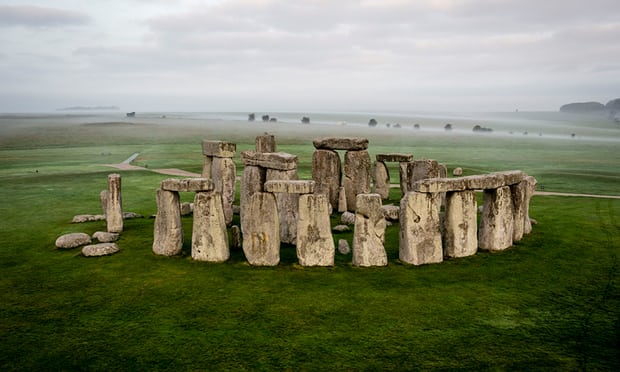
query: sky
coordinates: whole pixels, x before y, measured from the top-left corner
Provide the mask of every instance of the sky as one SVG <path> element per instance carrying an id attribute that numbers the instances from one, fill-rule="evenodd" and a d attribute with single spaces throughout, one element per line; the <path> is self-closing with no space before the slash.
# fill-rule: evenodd
<path id="1" fill-rule="evenodd" d="M 394 0 L 122 0 L 58 0 L 52 1 L 0 0 L 0 112 L 44 112 L 72 106 L 115 105 L 126 111 L 282 111 L 305 112 L 331 111 L 396 112 L 445 111 L 554 111 L 567 102 L 598 101 L 604 103 L 620 96 L 620 8 L 615 0 L 422 0 L 416 1 Z"/>

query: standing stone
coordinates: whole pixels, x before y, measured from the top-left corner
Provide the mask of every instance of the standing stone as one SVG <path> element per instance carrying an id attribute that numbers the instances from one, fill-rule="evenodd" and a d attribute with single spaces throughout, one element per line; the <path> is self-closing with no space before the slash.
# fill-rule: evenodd
<path id="1" fill-rule="evenodd" d="M 477 202 L 475 192 L 471 190 L 464 191 L 448 192 L 446 195 L 446 204 L 443 234 L 443 245 L 445 255 L 449 257 L 464 257 L 474 255 L 478 249 L 477 230 Z"/>
<path id="2" fill-rule="evenodd" d="M 527 217 L 526 212 L 525 201 L 527 190 L 527 182 L 525 180 L 517 184 L 510 186 L 511 196 L 512 197 L 514 226 L 513 229 L 513 243 L 519 241 L 523 238 L 525 225 L 525 220 Z"/>
<path id="3" fill-rule="evenodd" d="M 233 213 L 233 207 L 235 195 L 236 175 L 236 167 L 232 158 L 222 158 L 216 157 L 213 158 L 212 171 L 212 177 L 214 185 L 216 191 L 221 193 L 222 203 L 226 224 L 229 225 L 232 223 Z"/>
<path id="4" fill-rule="evenodd" d="M 355 266 L 361 266 L 365 267 L 374 266 L 387 266 L 387 256 L 384 245 L 386 222 L 380 209 L 381 205 L 381 197 L 377 194 L 361 194 L 357 196 L 356 204 L 357 206 L 353 242 L 352 247 L 353 251 L 352 264 Z"/>
<path id="5" fill-rule="evenodd" d="M 312 177 L 316 184 L 316 193 L 327 195 L 329 201 L 334 209 L 338 208 L 339 189 L 342 176 L 340 158 L 337 152 L 332 150 L 315 150 L 313 154 L 312 163 Z"/>
<path id="6" fill-rule="evenodd" d="M 408 192 L 401 201 L 400 216 L 399 257 L 401 261 L 412 264 L 417 265 L 442 262 L 443 258 L 443 253 L 440 228 L 439 206 L 440 200 L 439 195 L 435 193 L 430 193 Z"/>
<path id="7" fill-rule="evenodd" d="M 409 166 L 413 167 L 413 165 L 409 165 L 413 162 L 400 162 L 399 165 L 400 187 L 403 198 L 409 190 L 408 189 L 409 181 L 408 176 L 409 178 Z"/>
<path id="8" fill-rule="evenodd" d="M 227 261 L 230 255 L 224 213 L 220 193 L 215 190 L 210 192 L 196 192 L 194 202 L 194 211 L 192 237 L 192 258 L 197 261 L 218 262 Z"/>
<path id="9" fill-rule="evenodd" d="M 105 216 L 107 212 L 107 206 L 109 198 L 109 192 L 106 188 L 106 190 L 102 190 L 100 193 L 100 201 L 103 212 L 104 217 Z"/>
<path id="10" fill-rule="evenodd" d="M 344 168 L 344 175 L 343 184 L 345 191 L 347 202 L 347 209 L 350 211 L 356 211 L 356 198 L 358 194 L 366 194 L 370 193 L 370 182 L 371 178 L 370 169 L 370 157 L 367 150 L 362 150 L 358 151 L 348 151 L 345 153 Z"/>
<path id="11" fill-rule="evenodd" d="M 448 172 L 446 164 L 440 163 L 438 165 L 438 177 L 441 178 L 447 178 L 447 174 Z"/>
<path id="12" fill-rule="evenodd" d="M 408 187 L 408 191 L 414 190 L 412 186 L 415 182 L 425 179 L 432 178 L 439 178 L 440 174 L 439 165 L 436 160 L 423 159 L 425 160 L 415 160 L 408 164 L 407 173 Z"/>
<path id="13" fill-rule="evenodd" d="M 245 216 L 247 215 L 246 211 L 251 196 L 255 193 L 264 191 L 263 186 L 266 181 L 266 171 L 263 167 L 246 165 L 243 172 L 241 184 L 240 201 L 240 211 L 241 231 L 245 233 Z"/>
<path id="14" fill-rule="evenodd" d="M 107 231 L 114 233 L 121 233 L 123 229 L 122 196 L 121 195 L 121 178 L 120 174 L 110 174 L 108 177 L 108 201 L 106 211 Z"/>
<path id="15" fill-rule="evenodd" d="M 299 197 L 299 217 L 297 227 L 297 245 L 296 247 L 299 264 L 303 266 L 333 266 L 335 250 L 334 242 L 332 237 L 327 196 L 319 194 L 306 194 Z"/>
<path id="16" fill-rule="evenodd" d="M 376 161 L 374 165 L 374 192 L 380 195 L 383 200 L 389 199 L 390 181 L 389 170 L 384 162 Z"/>
<path id="17" fill-rule="evenodd" d="M 510 187 L 505 186 L 495 189 L 483 190 L 483 207 L 479 231 L 479 248 L 492 251 L 503 250 L 510 247 L 513 241 L 514 223 L 514 214 Z"/>
<path id="18" fill-rule="evenodd" d="M 234 224 L 231 228 L 231 248 L 236 249 L 238 249 L 242 247 L 242 237 L 240 227 Z"/>
<path id="19" fill-rule="evenodd" d="M 248 201 L 246 224 L 244 228 L 243 251 L 250 265 L 259 266 L 274 266 L 279 264 L 280 255 L 279 220 L 276 202 L 274 194 L 268 193 L 258 192 L 251 195 Z"/>
<path id="20" fill-rule="evenodd" d="M 158 255 L 171 256 L 181 254 L 183 242 L 183 231 L 180 213 L 179 193 L 174 191 L 170 191 L 159 189 L 156 191 L 157 211 L 154 226 L 154 233 L 153 252 Z"/>
<path id="21" fill-rule="evenodd" d="M 529 207 L 531 199 L 535 191 L 537 182 L 535 178 L 531 176 L 527 176 L 524 181 L 527 182 L 526 193 L 525 192 L 524 204 L 525 208 L 524 215 L 524 234 L 528 234 L 532 232 L 532 227 L 531 220 L 529 214 Z"/>
<path id="22" fill-rule="evenodd" d="M 347 204 L 346 193 L 345 189 L 342 185 L 340 188 L 339 186 L 338 199 L 338 207 L 337 209 L 339 213 L 342 213 L 347 212 Z"/>
<path id="23" fill-rule="evenodd" d="M 202 178 L 212 178 L 212 169 L 213 157 L 211 156 L 204 156 L 204 160 L 203 167 L 201 175 Z"/>
<path id="24" fill-rule="evenodd" d="M 272 153 L 276 152 L 276 145 L 275 136 L 265 133 L 265 134 L 257 136 L 255 140 L 255 146 L 256 152 Z"/>
<path id="25" fill-rule="evenodd" d="M 299 207 L 299 194 L 276 193 L 275 195 L 279 217 L 280 229 L 280 241 L 289 244 L 296 244 L 297 238 L 297 219 Z M 289 170 L 283 170 L 267 169 L 266 177 L 267 181 L 274 180 L 298 180 L 297 169 Z"/>

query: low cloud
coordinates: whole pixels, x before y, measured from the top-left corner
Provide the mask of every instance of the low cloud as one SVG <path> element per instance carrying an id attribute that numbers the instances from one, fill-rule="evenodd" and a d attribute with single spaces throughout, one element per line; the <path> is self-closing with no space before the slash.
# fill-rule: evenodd
<path id="1" fill-rule="evenodd" d="M 71 25 L 81 25 L 88 24 L 92 19 L 86 14 L 70 10 L 36 6 L 0 6 L 0 27 L 18 26 L 35 27 L 57 27 Z"/>

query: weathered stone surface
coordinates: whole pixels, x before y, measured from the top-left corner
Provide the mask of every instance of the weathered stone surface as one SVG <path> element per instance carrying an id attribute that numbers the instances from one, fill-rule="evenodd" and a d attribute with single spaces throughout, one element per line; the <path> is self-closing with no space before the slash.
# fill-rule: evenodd
<path id="1" fill-rule="evenodd" d="M 484 190 L 489 189 L 494 189 L 505 186 L 509 186 L 521 182 L 527 175 L 521 171 L 516 170 L 514 171 L 496 172 L 483 175 L 477 175 L 464 177 L 460 178 L 465 181 L 468 189 L 480 189 Z"/>
<path id="2" fill-rule="evenodd" d="M 307 194 L 314 193 L 315 185 L 315 181 L 307 180 L 270 180 L 263 184 L 266 192 L 278 193 L 301 194 Z"/>
<path id="3" fill-rule="evenodd" d="M 255 146 L 256 152 L 272 153 L 276 152 L 276 143 L 275 136 L 270 134 L 265 133 L 265 134 L 257 136 L 255 139 Z"/>
<path id="4" fill-rule="evenodd" d="M 526 217 L 527 219 L 525 202 L 527 191 L 527 182 L 525 180 L 517 184 L 510 186 L 511 196 L 512 197 L 514 226 L 513 229 L 513 243 L 522 240 L 524 233 L 525 221 Z"/>
<path id="5" fill-rule="evenodd" d="M 178 255 L 182 253 L 183 237 L 183 231 L 180 214 L 180 205 L 178 192 L 164 190 L 160 188 L 156 191 L 157 213 L 154 224 L 154 235 L 153 250 L 154 254 L 168 256 Z"/>
<path id="6" fill-rule="evenodd" d="M 360 150 L 366 150 L 368 147 L 368 138 L 352 137 L 322 137 L 320 138 L 316 138 L 313 140 L 313 144 L 316 149 L 337 150 L 351 150 L 355 151 Z"/>
<path id="7" fill-rule="evenodd" d="M 229 225 L 232 223 L 233 215 L 233 207 L 235 195 L 236 177 L 236 167 L 232 158 L 214 158 L 212 168 L 212 175 L 214 187 L 214 190 L 221 194 L 222 203 L 226 224 Z"/>
<path id="8" fill-rule="evenodd" d="M 426 159 L 421 160 L 415 160 L 408 163 L 408 174 L 407 178 L 409 182 L 409 185 L 411 185 L 418 181 L 430 178 L 439 178 L 439 165 L 436 160 Z M 411 187 L 408 191 L 412 191 Z"/>
<path id="9" fill-rule="evenodd" d="M 116 243 L 110 242 L 101 243 L 92 245 L 88 245 L 82 248 L 82 255 L 89 257 L 97 257 L 111 255 L 119 252 L 121 250 Z"/>
<path id="10" fill-rule="evenodd" d="M 297 165 L 298 159 L 296 155 L 281 152 L 269 153 L 262 153 L 250 150 L 241 152 L 241 157 L 245 166 L 258 166 L 269 169 L 282 170 L 290 170 L 297 169 Z"/>
<path id="11" fill-rule="evenodd" d="M 374 165 L 374 192 L 380 195 L 383 200 L 387 199 L 389 198 L 390 182 L 389 170 L 384 162 L 376 161 Z"/>
<path id="12" fill-rule="evenodd" d="M 344 187 L 340 187 L 339 189 L 338 198 L 338 207 L 337 209 L 339 213 L 342 213 L 347 212 L 347 206 L 346 191 Z"/>
<path id="13" fill-rule="evenodd" d="M 182 216 L 187 216 L 192 214 L 193 212 L 193 204 L 188 202 L 182 202 L 180 208 L 180 212 Z"/>
<path id="14" fill-rule="evenodd" d="M 339 239 L 338 244 L 338 250 L 340 254 L 346 255 L 350 253 L 351 251 L 350 246 L 347 240 L 343 239 Z"/>
<path id="15" fill-rule="evenodd" d="M 251 265 L 258 266 L 274 266 L 279 264 L 280 257 L 279 218 L 274 194 L 260 192 L 256 192 L 250 196 L 246 210 L 247 214 L 246 220 L 246 224 L 243 231 L 244 236 L 243 243 L 243 250 L 246 258 Z"/>
<path id="16" fill-rule="evenodd" d="M 211 179 L 212 177 L 212 169 L 213 157 L 211 156 L 204 156 L 204 160 L 203 167 L 201 175 L 202 178 L 206 178 Z"/>
<path id="17" fill-rule="evenodd" d="M 341 182 L 342 175 L 341 162 L 338 153 L 332 150 L 315 150 L 313 154 L 312 163 L 312 177 L 316 184 L 316 193 L 327 195 L 331 205 L 335 209 L 339 208 L 338 207 L 340 182 Z"/>
<path id="18" fill-rule="evenodd" d="M 468 189 L 468 185 L 465 178 L 433 178 L 421 180 L 416 182 L 411 185 L 410 190 L 411 191 L 430 193 L 439 193 L 453 191 L 460 191 Z"/>
<path id="19" fill-rule="evenodd" d="M 293 194 L 277 193 L 275 196 L 279 215 L 280 231 L 280 241 L 289 244 L 296 244 L 297 226 L 297 221 L 299 205 L 299 194 Z M 266 174 L 267 182 L 274 180 L 298 180 L 297 169 L 285 171 L 272 169 L 268 169 Z"/>
<path id="20" fill-rule="evenodd" d="M 446 207 L 442 233 L 444 252 L 447 257 L 462 257 L 474 255 L 478 249 L 477 228 L 477 203 L 475 191 L 471 190 L 465 191 L 448 192 L 446 195 Z"/>
<path id="21" fill-rule="evenodd" d="M 463 169 L 461 167 L 457 167 L 455 168 L 454 168 L 452 173 L 454 177 L 455 176 L 462 176 L 463 172 Z"/>
<path id="22" fill-rule="evenodd" d="M 343 185 L 345 189 L 347 204 L 347 210 L 354 212 L 356 209 L 356 199 L 358 194 L 366 194 L 370 193 L 371 177 L 370 157 L 368 151 L 364 150 L 358 151 L 346 151 L 344 158 L 344 174 Z"/>
<path id="23" fill-rule="evenodd" d="M 408 171 L 411 162 L 400 162 L 399 165 L 400 187 L 403 198 L 404 196 L 409 190 L 409 169 Z"/>
<path id="24" fill-rule="evenodd" d="M 106 220 L 106 219 L 105 215 L 77 215 L 73 217 L 72 222 L 73 223 L 81 223 L 97 221 L 101 221 Z"/>
<path id="25" fill-rule="evenodd" d="M 357 196 L 356 206 L 357 204 L 353 243 L 353 252 L 352 265 L 357 266 L 369 267 L 372 266 L 387 266 L 387 256 L 384 245 L 386 222 L 380 210 L 381 204 L 381 197 L 377 194 L 361 194 Z"/>
<path id="26" fill-rule="evenodd" d="M 318 194 L 306 194 L 299 197 L 299 216 L 297 226 L 297 243 L 296 247 L 299 264 L 303 266 L 333 266 L 335 250 L 333 238 L 331 232 L 330 220 L 328 207 L 329 203 L 326 195 Z"/>
<path id="27" fill-rule="evenodd" d="M 381 211 L 383 215 L 386 220 L 394 221 L 398 221 L 400 217 L 400 207 L 395 205 L 385 205 L 381 206 Z"/>
<path id="28" fill-rule="evenodd" d="M 411 154 L 395 153 L 389 153 L 385 154 L 377 154 L 376 157 L 376 161 L 381 162 L 409 162 L 413 161 L 413 155 Z"/>
<path id="29" fill-rule="evenodd" d="M 485 250 L 495 251 L 507 249 L 513 244 L 514 222 L 514 213 L 510 189 L 507 185 L 496 189 L 484 190 L 483 196 L 483 210 L 481 216 L 479 231 L 479 248 Z"/>
<path id="30" fill-rule="evenodd" d="M 447 178 L 447 167 L 445 164 L 441 163 L 439 163 L 438 166 L 439 178 Z"/>
<path id="31" fill-rule="evenodd" d="M 120 233 L 112 233 L 100 231 L 96 231 L 92 236 L 92 238 L 102 243 L 109 243 L 117 241 L 120 237 Z"/>
<path id="32" fill-rule="evenodd" d="M 529 216 L 529 207 L 531 199 L 534 193 L 536 188 L 537 180 L 531 176 L 527 176 L 524 180 L 527 184 L 525 197 L 524 200 L 525 209 L 524 214 L 525 215 L 523 233 L 527 234 L 531 233 L 532 229 L 532 224 L 536 224 L 535 220 Z"/>
<path id="33" fill-rule="evenodd" d="M 338 232 L 345 232 L 350 231 L 350 227 L 348 225 L 344 225 L 340 224 L 342 225 L 337 225 L 332 228 L 333 231 Z"/>
<path id="34" fill-rule="evenodd" d="M 182 179 L 170 178 L 162 181 L 160 186 L 162 190 L 177 192 L 189 192 L 208 191 L 212 191 L 214 188 L 214 183 L 212 179 L 206 178 L 188 178 Z"/>
<path id="35" fill-rule="evenodd" d="M 123 212 L 123 219 L 132 219 L 143 218 L 145 217 L 141 214 L 140 214 L 133 212 Z"/>
<path id="36" fill-rule="evenodd" d="M 523 181 L 527 176 L 528 175 L 519 170 L 511 170 L 507 171 L 497 172 L 497 173 L 504 177 L 504 185 L 509 186 L 517 184 Z"/>
<path id="37" fill-rule="evenodd" d="M 231 248 L 234 249 L 238 249 L 242 247 L 242 237 L 240 227 L 234 224 L 231 228 Z"/>
<path id="38" fill-rule="evenodd" d="M 109 192 L 106 188 L 106 190 L 102 190 L 100 193 L 100 201 L 102 209 L 102 212 L 105 219 L 105 215 L 107 212 L 107 205 L 109 197 Z"/>
<path id="39" fill-rule="evenodd" d="M 107 232 L 119 233 L 123 231 L 123 217 L 122 206 L 121 183 L 121 178 L 120 174 L 110 174 L 108 177 L 108 201 L 106 210 Z"/>
<path id="40" fill-rule="evenodd" d="M 346 211 L 342 213 L 341 218 L 341 223 L 347 225 L 354 225 L 355 223 L 355 213 L 354 213 Z"/>
<path id="41" fill-rule="evenodd" d="M 88 234 L 82 233 L 71 233 L 60 236 L 56 239 L 55 244 L 56 248 L 63 249 L 70 249 L 78 247 L 87 244 L 91 244 L 91 238 Z"/>
<path id="42" fill-rule="evenodd" d="M 203 155 L 210 157 L 224 157 L 231 158 L 235 156 L 236 150 L 236 144 L 228 142 L 222 141 L 203 140 L 202 147 L 203 151 Z"/>
<path id="43" fill-rule="evenodd" d="M 214 191 L 211 192 L 197 192 L 194 201 L 194 209 L 192 239 L 192 248 L 191 252 L 193 260 L 212 262 L 222 262 L 228 260 L 230 255 L 228 241 L 228 237 L 220 192 Z"/>
<path id="44" fill-rule="evenodd" d="M 402 262 L 418 265 L 441 262 L 443 259 L 443 253 L 440 228 L 439 205 L 440 199 L 438 194 L 412 192 L 408 192 L 401 201 L 400 216 L 400 224 L 399 257 Z"/>
<path id="45" fill-rule="evenodd" d="M 257 192 L 263 192 L 264 183 L 266 182 L 266 169 L 256 166 L 245 166 L 244 169 L 241 182 L 240 199 L 240 219 L 242 232 L 245 232 L 245 218 L 247 214 L 246 211 L 250 197 Z"/>

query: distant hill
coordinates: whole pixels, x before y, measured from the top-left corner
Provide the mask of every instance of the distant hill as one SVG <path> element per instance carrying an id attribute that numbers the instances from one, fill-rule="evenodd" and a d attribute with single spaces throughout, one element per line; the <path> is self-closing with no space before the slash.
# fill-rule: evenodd
<path id="1" fill-rule="evenodd" d="M 606 107 L 602 103 L 596 102 L 579 102 L 577 103 L 572 103 L 566 104 L 560 107 L 560 112 L 575 113 L 598 113 L 606 111 Z"/>
<path id="2" fill-rule="evenodd" d="M 56 109 L 59 111 L 115 111 L 120 110 L 120 108 L 116 106 L 74 106 L 70 107 Z"/>

